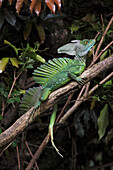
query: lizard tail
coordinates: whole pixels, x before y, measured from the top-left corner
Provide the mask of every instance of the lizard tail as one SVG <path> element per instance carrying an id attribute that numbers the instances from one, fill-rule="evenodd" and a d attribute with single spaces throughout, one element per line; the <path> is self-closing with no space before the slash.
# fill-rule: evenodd
<path id="1" fill-rule="evenodd" d="M 28 89 L 22 99 L 21 103 L 19 107 L 19 111 L 20 115 L 21 115 L 27 112 L 30 108 L 34 106 L 36 108 L 38 108 L 39 107 L 41 103 L 40 99 L 42 91 L 42 87 L 32 87 L 34 88 L 30 88 L 29 91 Z"/>

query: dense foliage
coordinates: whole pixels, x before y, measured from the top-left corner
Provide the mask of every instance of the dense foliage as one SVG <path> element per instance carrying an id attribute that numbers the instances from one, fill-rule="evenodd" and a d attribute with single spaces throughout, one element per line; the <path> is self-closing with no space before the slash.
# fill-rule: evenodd
<path id="1" fill-rule="evenodd" d="M 82 1 L 68 0 L 62 1 L 62 9 L 60 0 L 42 1 L 41 0 L 25 1 L 20 0 L 8 2 L 5 0 L 0 2 L 0 63 L 0 131 L 1 133 L 13 124 L 20 116 L 18 107 L 21 101 L 23 95 L 27 89 L 34 86 L 38 86 L 34 81 L 32 75 L 33 70 L 39 65 L 50 59 L 60 57 L 56 52 L 57 48 L 73 39 L 86 39 L 84 38 L 93 39 L 98 33 L 97 41 L 95 47 L 95 52 L 108 25 L 110 20 L 113 15 L 111 5 L 112 7 L 112 1 L 103 0 L 105 1 Z M 40 169 L 53 169 L 59 170 L 60 169 L 79 169 L 106 169 L 113 170 L 113 89 L 113 79 L 111 78 L 105 83 L 100 85 L 94 93 L 79 107 L 76 110 L 58 130 L 54 135 L 56 144 L 64 156 L 63 160 L 52 148 L 51 144 L 45 149 L 38 161 Z M 18 136 L 11 146 L 7 149 L 1 148 L 1 153 L 3 149 L 5 151 L 1 154 L 0 161 L 0 166 L 3 169 L 17 169 L 19 162 L 17 164 L 17 158 L 15 150 L 15 147 L 18 155 L 18 149 L 19 149 L 21 166 L 24 169 L 30 161 L 31 157 L 28 151 L 29 146 L 34 154 L 36 149 L 42 142 L 48 131 L 49 118 L 52 111 L 50 109 L 47 113 L 42 115 L 31 125 L 27 129 L 22 135 Z M 107 31 L 100 49 L 100 53 L 103 49 L 107 49 L 99 56 L 98 62 L 110 56 L 113 52 L 113 46 L 109 44 L 113 42 L 113 23 L 112 23 Z M 97 85 L 102 80 L 113 71 L 108 68 L 108 71 L 101 74 L 90 82 L 90 89 Z M 65 110 L 64 115 L 68 109 L 72 107 L 80 91 L 79 91 L 74 94 L 72 99 Z M 68 99 L 64 97 L 58 106 L 58 115 Z M 87 60 L 87 65 L 91 64 L 92 58 L 88 56 Z"/>

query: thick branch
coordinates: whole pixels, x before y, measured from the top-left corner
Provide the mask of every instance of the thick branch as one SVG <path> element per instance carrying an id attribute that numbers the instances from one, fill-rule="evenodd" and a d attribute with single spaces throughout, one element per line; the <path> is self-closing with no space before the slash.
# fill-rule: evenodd
<path id="1" fill-rule="evenodd" d="M 0 147 L 5 145 L 11 141 L 23 131 L 28 125 L 28 119 L 29 121 L 29 124 L 35 120 L 37 116 L 41 114 L 46 111 L 56 103 L 62 98 L 62 95 L 66 94 L 67 96 L 67 93 L 73 91 L 73 89 L 78 90 L 78 84 L 75 82 L 71 82 L 65 86 L 55 91 L 49 96 L 48 100 L 42 103 L 40 107 L 40 113 L 38 109 L 37 112 L 34 116 L 33 118 L 29 120 L 29 119 L 30 114 L 33 110 L 33 108 L 32 108 L 18 119 L 15 123 L 0 135 Z M 113 55 L 109 57 L 102 61 L 97 64 L 96 64 L 84 72 L 81 76 L 82 78 L 86 78 L 87 80 L 88 81 L 92 79 L 97 76 L 104 71 L 105 72 L 109 69 L 113 68 Z"/>

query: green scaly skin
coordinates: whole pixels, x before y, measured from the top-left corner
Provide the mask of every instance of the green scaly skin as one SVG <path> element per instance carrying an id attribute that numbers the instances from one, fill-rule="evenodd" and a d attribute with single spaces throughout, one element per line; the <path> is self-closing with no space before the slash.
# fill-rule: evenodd
<path id="1" fill-rule="evenodd" d="M 20 113 L 28 111 L 30 108 L 34 106 L 35 110 L 36 109 L 40 106 L 41 102 L 46 100 L 48 97 L 50 93 L 61 87 L 73 79 L 77 82 L 81 84 L 82 84 L 82 80 L 79 76 L 84 70 L 86 66 L 85 59 L 83 56 L 87 54 L 88 52 L 92 47 L 95 43 L 95 39 L 91 39 L 91 40 L 86 39 L 82 41 L 78 40 L 75 40 L 63 46 L 58 49 L 58 53 L 65 53 L 70 55 L 74 55 L 75 57 L 73 60 L 68 58 L 61 58 L 50 60 L 46 63 L 43 65 L 42 65 L 35 70 L 34 71 L 34 78 L 36 82 L 42 85 L 41 87 L 35 87 L 28 90 L 24 96 L 22 102 L 20 106 Z M 51 142 L 53 146 L 57 152 L 61 157 L 63 157 L 59 152 L 59 151 L 55 145 L 53 139 L 53 127 L 55 120 L 57 109 L 56 107 L 51 117 L 49 128 L 49 133 L 51 137 Z"/>
<path id="2" fill-rule="evenodd" d="M 64 67 L 59 70 L 54 76 L 55 77 L 53 77 L 43 86 L 43 90 L 41 98 L 40 97 L 41 101 L 42 101 L 46 100 L 50 93 L 51 93 L 57 89 L 68 83 L 68 82 L 72 80 L 71 74 L 77 75 L 77 76 L 81 74 L 84 70 L 86 66 L 86 64 L 76 60 L 72 60 L 70 59 L 71 62 Z M 79 82 L 81 80 L 79 79 L 78 81 L 77 77 L 75 77 L 75 81 Z"/>
<path id="3" fill-rule="evenodd" d="M 38 69 L 34 70 L 34 79 L 37 83 L 42 85 L 41 87 L 37 87 L 31 88 L 28 90 L 26 92 L 22 100 L 20 107 L 20 113 L 24 113 L 34 106 L 35 109 L 37 109 L 41 103 L 42 101 L 46 100 L 50 93 L 61 87 L 73 79 L 78 82 L 81 83 L 82 81 L 79 76 L 84 70 L 86 66 L 84 55 L 86 55 L 95 43 L 95 39 L 91 39 L 91 40 L 86 39 L 82 41 L 80 40 L 75 40 L 63 46 L 58 49 L 58 53 L 65 53 L 70 55 L 74 55 L 74 59 L 73 60 L 68 58 L 55 58 L 52 60 L 50 60 L 44 64 L 36 68 Z"/>

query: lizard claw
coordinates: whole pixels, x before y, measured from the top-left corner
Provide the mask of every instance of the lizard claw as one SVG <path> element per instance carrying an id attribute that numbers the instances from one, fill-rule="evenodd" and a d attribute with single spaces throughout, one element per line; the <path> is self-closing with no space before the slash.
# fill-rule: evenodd
<path id="1" fill-rule="evenodd" d="M 83 86 L 86 82 L 85 78 L 80 78 L 82 79 L 78 81 L 79 84 Z"/>
<path id="2" fill-rule="evenodd" d="M 79 85 L 83 86 L 86 82 L 87 81 L 83 78 L 77 77 L 76 80 Z"/>

